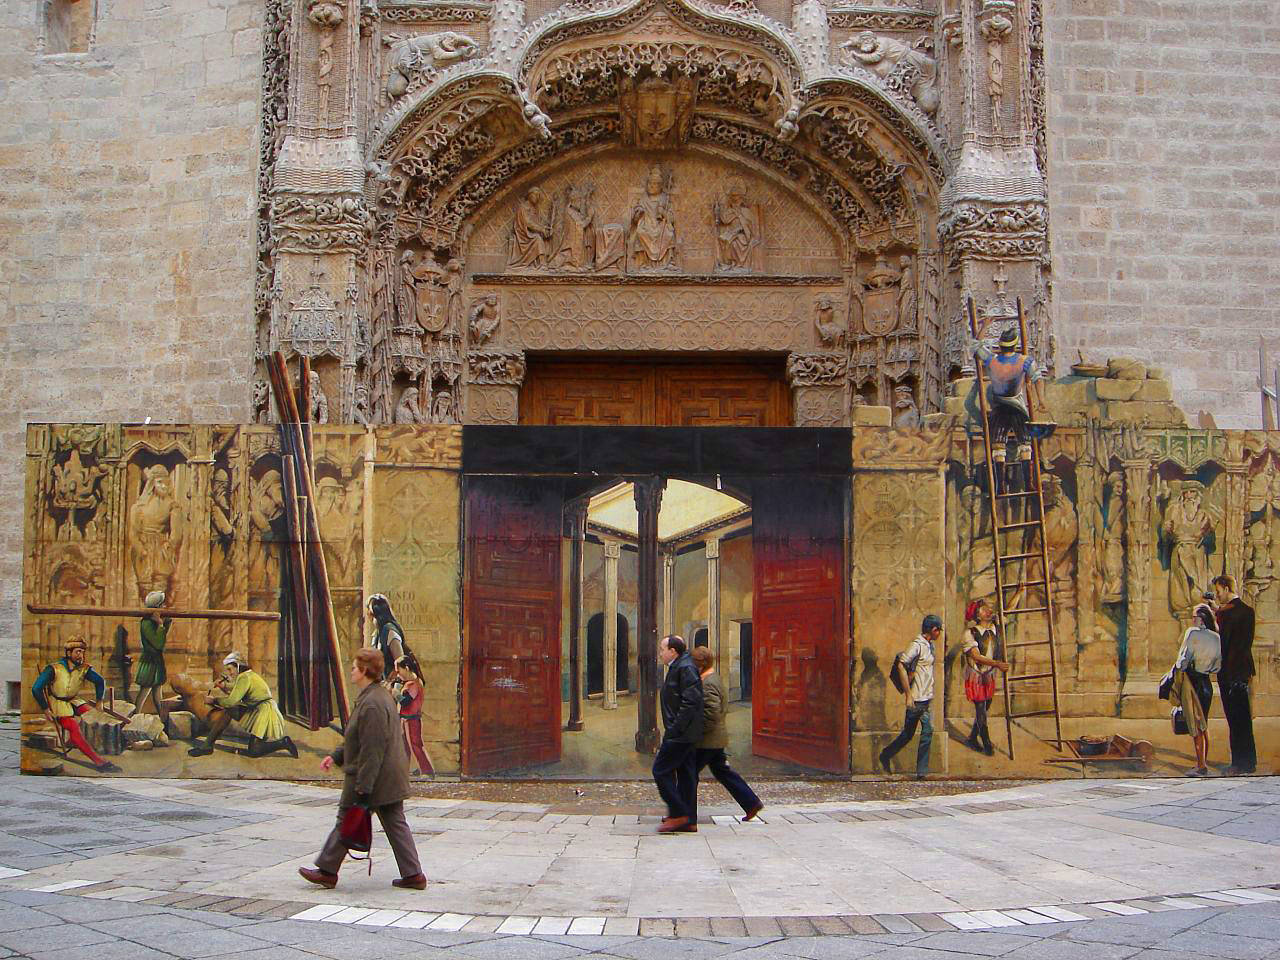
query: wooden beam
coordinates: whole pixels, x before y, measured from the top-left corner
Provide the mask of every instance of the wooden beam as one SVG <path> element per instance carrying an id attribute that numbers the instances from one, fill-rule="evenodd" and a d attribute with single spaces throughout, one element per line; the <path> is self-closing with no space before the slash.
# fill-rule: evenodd
<path id="1" fill-rule="evenodd" d="M 87 606 L 58 606 L 28 603 L 27 608 L 32 614 L 88 616 L 109 618 L 118 617 L 141 617 L 157 614 L 163 618 L 188 619 L 267 621 L 278 621 L 282 618 L 278 612 L 264 611 L 249 611 L 229 609 L 191 609 L 183 610 L 163 608 L 107 608 Z"/>

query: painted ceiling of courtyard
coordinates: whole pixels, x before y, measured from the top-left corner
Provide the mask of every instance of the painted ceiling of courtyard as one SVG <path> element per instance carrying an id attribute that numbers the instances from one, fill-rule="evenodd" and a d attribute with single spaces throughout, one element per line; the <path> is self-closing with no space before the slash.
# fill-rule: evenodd
<path id="1" fill-rule="evenodd" d="M 943 383 L 962 360 L 961 295 L 974 294 L 987 314 L 1009 315 L 1016 294 L 1027 303 L 1034 346 L 1048 344 L 1039 4 L 1030 0 L 889 0 L 871 5 L 683 0 L 395 3 L 280 0 L 269 7 L 261 194 L 258 356 L 278 347 L 314 359 L 327 417 L 341 422 L 515 422 L 530 352 L 744 352 L 786 354 L 798 423 L 844 423 L 856 403 L 885 404 L 902 387 L 924 411 L 939 409 Z M 254 397 L 260 416 L 270 409 L 264 382 Z"/>

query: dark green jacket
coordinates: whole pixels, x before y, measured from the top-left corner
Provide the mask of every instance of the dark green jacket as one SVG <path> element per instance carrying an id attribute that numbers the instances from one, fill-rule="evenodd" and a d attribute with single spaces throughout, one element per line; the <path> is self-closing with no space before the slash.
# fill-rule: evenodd
<path id="1" fill-rule="evenodd" d="M 140 619 L 141 656 L 135 682 L 139 688 L 160 687 L 166 683 L 167 676 L 164 653 L 167 636 L 168 624 L 163 621 L 158 626 L 150 617 Z"/>
<path id="2" fill-rule="evenodd" d="M 726 749 L 728 744 L 727 717 L 728 703 L 718 674 L 714 672 L 702 678 L 703 696 L 703 735 L 698 745 L 700 749 Z"/>

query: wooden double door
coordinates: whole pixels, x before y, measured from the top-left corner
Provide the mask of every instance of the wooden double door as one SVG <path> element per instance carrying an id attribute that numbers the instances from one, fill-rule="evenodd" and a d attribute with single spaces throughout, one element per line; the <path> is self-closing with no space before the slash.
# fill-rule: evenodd
<path id="1" fill-rule="evenodd" d="M 530 358 L 520 397 L 520 423 L 532 425 L 699 426 L 792 426 L 792 411 L 782 360 L 694 362 L 641 360 L 607 361 L 542 360 Z"/>
<path id="2" fill-rule="evenodd" d="M 561 614 L 564 590 L 561 561 L 563 498 L 559 481 L 542 477 L 467 477 L 462 765 L 464 775 L 495 774 L 557 762 L 561 755 Z M 788 477 L 751 480 L 754 560 L 752 746 L 757 755 L 823 771 L 846 772 L 849 768 L 849 638 L 846 592 L 844 523 L 847 483 L 829 478 Z M 641 690 L 641 696 L 655 696 L 657 691 Z"/>

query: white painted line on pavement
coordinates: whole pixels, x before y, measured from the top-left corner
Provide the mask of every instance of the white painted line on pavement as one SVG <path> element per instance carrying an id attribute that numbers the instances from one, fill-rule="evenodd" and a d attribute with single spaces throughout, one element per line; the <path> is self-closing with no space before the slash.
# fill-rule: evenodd
<path id="1" fill-rule="evenodd" d="M 1100 902 L 1098 903 L 1093 903 L 1092 906 L 1110 913 L 1122 916 L 1129 916 L 1144 915 L 1149 912 L 1131 905 L 1115 902 Z"/>
<path id="2" fill-rule="evenodd" d="M 1018 921 L 996 910 L 986 910 L 984 911 L 971 911 L 972 916 L 976 919 L 983 922 L 989 927 L 1001 927 L 1018 926 L 1022 924 Z"/>
<path id="3" fill-rule="evenodd" d="M 1023 909 L 1009 910 L 1008 909 L 1001 911 L 1006 915 L 1015 919 L 1024 924 L 1032 925 L 1062 922 L 1055 919 L 1046 918 L 1045 916 L 1028 909 Z"/>
<path id="4" fill-rule="evenodd" d="M 323 922 L 346 924 L 351 924 L 368 916 L 375 912 L 372 908 L 352 907 L 346 907 L 338 912 L 322 918 Z"/>
<path id="5" fill-rule="evenodd" d="M 422 929 L 437 918 L 440 914 L 411 911 L 399 919 L 389 923 L 390 927 L 406 929 Z"/>
<path id="6" fill-rule="evenodd" d="M 5 867 L 0 867 L 0 879 L 6 879 L 27 874 L 30 871 L 20 869 Z"/>
<path id="7" fill-rule="evenodd" d="M 406 915 L 407 911 L 399 910 L 383 909 L 376 911 L 360 920 L 354 922 L 358 924 L 363 925 L 382 927 L 388 926 L 393 922 Z"/>
<path id="8" fill-rule="evenodd" d="M 535 926 L 534 931 L 535 934 L 555 935 L 563 935 L 567 933 L 570 922 L 574 918 L 562 917 L 541 917 Z"/>
<path id="9" fill-rule="evenodd" d="M 1280 901 L 1280 895 L 1275 891 L 1263 888 L 1239 888 L 1237 889 L 1230 889 L 1223 892 L 1249 897 L 1257 901 Z"/>
<path id="10" fill-rule="evenodd" d="M 1158 902 L 1183 910 L 1192 909 L 1203 909 L 1205 905 L 1189 899 L 1178 897 L 1162 897 Z"/>
<path id="11" fill-rule="evenodd" d="M 1062 922 L 1066 922 L 1081 921 L 1090 919 L 1082 915 L 1058 906 L 1045 905 L 1028 908 L 1032 911 Z"/>
<path id="12" fill-rule="evenodd" d="M 96 884 L 103 881 L 91 880 L 69 880 L 48 885 L 42 887 L 34 888 L 33 892 L 42 892 L 51 893 L 63 891 Z"/>
<path id="13" fill-rule="evenodd" d="M 939 914 L 941 918 L 961 930 L 968 930 L 989 929 L 992 925 L 977 918 L 972 914 L 967 912 L 951 912 Z"/>
<path id="14" fill-rule="evenodd" d="M 571 935 L 591 935 L 596 936 L 604 934 L 605 918 L 599 917 L 579 917 L 573 919 L 569 926 L 567 933 Z"/>
<path id="15" fill-rule="evenodd" d="M 318 904 L 294 915 L 289 919 L 300 920 L 322 920 L 339 912 L 346 909 L 345 905 L 337 904 Z"/>
<path id="16" fill-rule="evenodd" d="M 1261 902 L 1242 895 L 1219 892 L 1203 892 L 1195 895 L 1198 897 L 1231 904 L 1252 903 Z"/>
<path id="17" fill-rule="evenodd" d="M 445 912 L 427 925 L 426 929 L 448 932 L 457 932 L 475 917 L 474 916 Z"/>
<path id="18" fill-rule="evenodd" d="M 538 921 L 538 917 L 529 917 L 509 916 L 498 927 L 496 932 L 501 934 L 524 935 L 532 933 Z"/>

